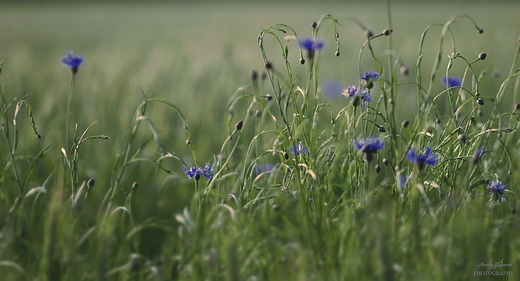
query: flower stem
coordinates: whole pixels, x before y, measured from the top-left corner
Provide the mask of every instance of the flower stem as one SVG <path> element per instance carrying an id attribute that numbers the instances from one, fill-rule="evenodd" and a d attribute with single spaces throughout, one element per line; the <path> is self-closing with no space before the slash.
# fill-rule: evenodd
<path id="1" fill-rule="evenodd" d="M 65 138 L 66 136 L 65 146 L 66 144 L 65 148 L 69 153 L 70 147 L 70 143 L 69 138 L 70 130 L 71 124 L 70 126 L 71 118 L 71 111 L 72 99 L 74 88 L 74 86 L 75 74 L 71 72 L 71 76 L 70 81 L 69 90 L 67 102 L 66 117 L 66 131 Z"/>

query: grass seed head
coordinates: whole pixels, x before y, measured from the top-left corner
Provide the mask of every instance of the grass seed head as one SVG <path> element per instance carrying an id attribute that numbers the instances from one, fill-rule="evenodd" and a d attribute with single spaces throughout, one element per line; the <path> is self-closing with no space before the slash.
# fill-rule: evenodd
<path id="1" fill-rule="evenodd" d="M 235 126 L 235 130 L 238 131 L 240 131 L 242 129 L 243 125 L 243 120 L 241 120 L 237 122 Z"/>

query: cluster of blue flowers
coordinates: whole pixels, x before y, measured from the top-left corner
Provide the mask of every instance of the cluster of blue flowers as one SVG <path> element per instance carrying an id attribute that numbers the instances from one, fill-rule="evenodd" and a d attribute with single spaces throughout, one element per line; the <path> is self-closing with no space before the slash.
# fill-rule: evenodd
<path id="1" fill-rule="evenodd" d="M 206 163 L 204 168 L 198 167 L 184 168 L 184 172 L 190 179 L 195 178 L 195 180 L 199 180 L 201 176 L 205 176 L 208 180 L 209 178 L 210 180 L 213 175 L 212 169 L 209 163 Z"/>
<path id="2" fill-rule="evenodd" d="M 342 95 L 348 98 L 352 98 L 352 105 L 356 107 L 361 103 L 365 109 L 368 105 L 368 103 L 372 101 L 372 97 L 369 90 L 373 87 L 373 81 L 379 78 L 380 74 L 375 71 L 368 71 L 360 75 L 360 77 L 364 82 L 364 87 L 361 88 L 361 91 L 357 85 L 353 85 L 349 86 L 343 90 Z"/>
<path id="3" fill-rule="evenodd" d="M 343 90 L 342 95 L 353 100 L 353 105 L 356 106 L 361 102 L 365 108 L 368 103 L 372 101 L 372 97 L 370 91 L 373 85 L 373 81 L 379 78 L 380 74 L 375 71 L 368 71 L 360 75 L 366 86 L 360 91 L 358 85 L 353 85 L 349 86 Z M 361 138 L 353 141 L 354 148 L 364 154 L 365 160 L 369 163 L 373 158 L 373 154 L 384 147 L 385 142 L 375 136 L 365 138 Z M 438 164 L 438 156 L 432 152 L 432 147 L 426 146 L 423 153 L 418 153 L 415 148 L 410 149 L 406 154 L 406 158 L 411 162 L 417 165 L 420 171 L 424 168 L 425 164 L 432 166 Z M 210 180 L 213 176 L 213 172 L 209 163 L 206 163 L 204 167 L 196 167 L 184 168 L 184 173 L 191 179 L 199 180 L 202 175 Z M 312 57 L 316 50 L 320 50 L 325 46 L 324 41 L 311 38 L 304 38 L 299 40 L 300 47 L 308 52 L 308 57 Z M 61 58 L 63 65 L 69 68 L 73 74 L 77 73 L 79 67 L 83 62 L 83 56 L 75 56 L 73 51 L 68 51 L 66 55 Z M 488 190 L 492 199 L 497 200 L 500 198 L 503 203 L 506 199 L 502 196 L 508 186 L 497 180 L 488 182 Z M 461 86 L 463 80 L 459 77 L 453 76 L 442 77 L 442 84 L 446 87 L 452 87 Z M 309 154 L 309 149 L 301 144 L 290 147 L 289 151 L 295 155 L 304 155 Z M 272 171 L 275 166 L 271 163 L 266 165 L 256 165 L 254 169 L 255 174 Z M 484 151 L 484 147 L 479 147 L 473 157 L 472 162 L 475 165 L 482 155 Z M 403 176 L 401 175 L 398 182 L 400 187 L 403 187 L 409 176 L 407 175 Z"/>

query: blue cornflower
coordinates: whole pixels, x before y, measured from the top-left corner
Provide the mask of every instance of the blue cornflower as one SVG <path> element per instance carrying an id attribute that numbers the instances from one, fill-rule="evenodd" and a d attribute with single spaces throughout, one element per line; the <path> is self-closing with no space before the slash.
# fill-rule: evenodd
<path id="1" fill-rule="evenodd" d="M 357 107 L 361 102 L 365 108 L 368 104 L 368 103 L 372 101 L 372 97 L 369 91 L 365 87 L 359 94 L 358 91 L 358 86 L 354 85 L 350 85 L 352 86 L 349 86 L 343 90 L 342 95 L 348 98 L 353 98 L 352 102 L 353 106 Z"/>
<path id="2" fill-rule="evenodd" d="M 407 153 L 406 155 L 407 159 L 413 163 L 417 164 L 420 170 L 424 169 L 424 164 L 427 164 L 432 166 L 437 164 L 438 162 L 437 155 L 433 153 L 431 147 L 426 146 L 424 153 L 420 154 L 416 152 L 415 148 L 410 149 Z"/>
<path id="3" fill-rule="evenodd" d="M 369 162 L 373 159 L 373 155 L 371 155 L 384 147 L 385 143 L 384 141 L 375 136 L 370 137 L 358 139 L 353 141 L 354 148 L 359 151 L 363 153 L 366 161 Z"/>
<path id="4" fill-rule="evenodd" d="M 461 86 L 462 84 L 462 80 L 460 77 L 452 76 L 447 76 L 449 77 L 444 76 L 443 78 L 442 76 L 442 83 L 444 87 L 450 87 Z"/>
<path id="5" fill-rule="evenodd" d="M 193 178 L 200 177 L 201 173 L 201 172 L 200 168 L 194 167 L 187 168 L 185 167 L 183 171 L 188 177 L 188 178 L 192 179 Z"/>
<path id="6" fill-rule="evenodd" d="M 360 74 L 360 78 L 364 80 L 365 82 L 369 82 L 369 81 L 378 79 L 380 77 L 380 73 L 379 73 L 376 71 L 368 71 L 363 74 Z"/>
<path id="7" fill-rule="evenodd" d="M 325 45 L 323 40 L 315 39 L 307 37 L 303 38 L 298 40 L 298 41 L 301 48 L 307 51 L 310 51 L 321 50 L 324 46 Z"/>
<path id="8" fill-rule="evenodd" d="M 314 56 L 314 52 L 317 50 L 321 50 L 324 46 L 325 44 L 323 40 L 315 39 L 307 37 L 299 39 L 298 38 L 299 47 L 307 52 L 307 58 L 311 60 Z M 303 65 L 304 61 L 303 59 L 302 63 Z"/>
<path id="9" fill-rule="evenodd" d="M 472 159 L 471 163 L 474 165 L 476 165 L 480 159 L 484 151 L 484 147 L 480 146 L 482 147 L 479 147 L 473 156 Z"/>
<path id="10" fill-rule="evenodd" d="M 212 169 L 210 165 L 211 164 L 206 163 L 204 168 L 196 167 L 184 168 L 184 172 L 190 179 L 195 178 L 195 180 L 199 180 L 201 175 L 205 176 L 209 180 L 213 175 Z"/>
<path id="11" fill-rule="evenodd" d="M 363 74 L 360 75 L 360 78 L 365 81 L 365 87 L 368 89 L 372 89 L 374 84 L 373 85 L 373 80 L 375 80 L 379 78 L 381 74 L 375 71 L 368 71 Z"/>
<path id="12" fill-rule="evenodd" d="M 349 98 L 355 97 L 354 96 L 357 92 L 358 91 L 358 87 L 356 85 L 353 85 L 349 86 L 342 91 L 342 95 Z"/>
<path id="13" fill-rule="evenodd" d="M 73 51 L 69 51 L 66 55 L 61 58 L 61 63 L 62 61 L 63 65 L 70 68 L 73 74 L 77 73 L 77 71 L 80 65 L 82 64 L 83 60 L 83 56 L 74 56 Z"/>
<path id="14" fill-rule="evenodd" d="M 372 97 L 369 91 L 365 90 L 360 93 L 360 96 L 363 102 L 365 107 L 366 107 L 367 103 L 372 101 Z"/>
<path id="15" fill-rule="evenodd" d="M 290 147 L 289 151 L 293 154 L 297 155 L 304 154 L 309 154 L 309 149 L 306 147 L 305 147 L 300 143 L 294 146 Z"/>
<path id="16" fill-rule="evenodd" d="M 504 197 L 502 196 L 507 188 L 507 185 L 498 180 L 494 181 L 489 181 L 488 184 L 488 190 L 492 199 L 497 200 L 500 198 L 502 202 L 506 201 Z"/>

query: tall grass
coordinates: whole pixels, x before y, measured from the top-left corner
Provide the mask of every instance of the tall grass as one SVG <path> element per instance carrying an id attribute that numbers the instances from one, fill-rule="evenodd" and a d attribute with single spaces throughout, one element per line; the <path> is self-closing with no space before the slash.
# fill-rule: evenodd
<path id="1" fill-rule="evenodd" d="M 129 87 L 129 78 L 96 75 L 86 64 L 97 59 L 85 56 L 85 64 L 70 73 L 63 67 L 61 79 L 53 80 L 61 93 L 53 104 L 50 97 L 18 96 L 2 81 L 9 64 L 3 63 L 0 107 L 2 120 L 0 198 L 1 202 L 0 271 L 6 280 L 150 280 L 197 280 L 214 279 L 249 280 L 452 280 L 495 279 L 514 280 L 519 254 L 517 206 L 518 107 L 517 103 L 520 44 L 509 56 L 509 69 L 496 76 L 491 53 L 485 54 L 484 25 L 469 15 L 454 16 L 445 23 L 428 25 L 417 38 L 413 56 L 408 48 L 402 52 L 394 35 L 407 30 L 398 30 L 389 5 L 387 23 L 376 31 L 357 17 L 338 17 L 328 14 L 300 29 L 284 23 L 268 25 L 258 32 L 255 69 L 248 74 L 237 63 L 218 64 L 204 70 L 184 65 L 173 79 L 175 98 L 153 89 L 157 86 L 144 87 L 136 96 Z M 30 72 L 37 82 L 26 86 L 36 90 L 46 73 Z M 335 76 L 342 88 L 329 93 L 329 78 Z M 162 74 L 144 66 L 160 80 Z M 98 62 L 109 60 L 99 54 Z M 141 66 L 128 61 L 128 67 Z M 182 82 L 195 84 L 191 89 Z"/>

